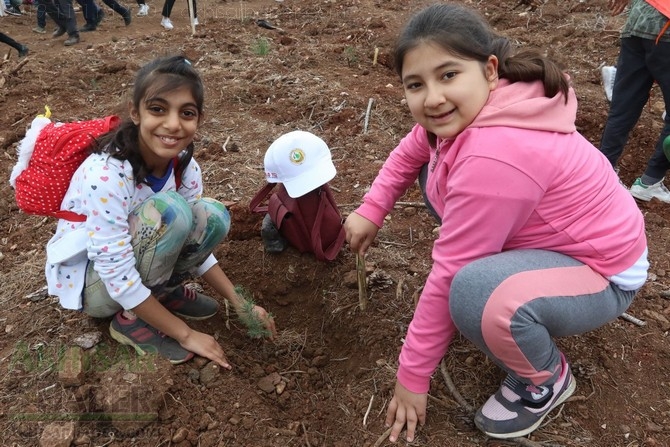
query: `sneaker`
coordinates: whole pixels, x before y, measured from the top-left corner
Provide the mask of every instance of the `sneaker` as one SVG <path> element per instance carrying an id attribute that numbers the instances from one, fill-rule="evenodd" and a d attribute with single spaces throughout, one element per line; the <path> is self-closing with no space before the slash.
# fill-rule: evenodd
<path id="1" fill-rule="evenodd" d="M 39 34 L 44 34 L 46 33 L 46 29 L 42 27 L 38 26 L 37 26 L 33 28 L 32 27 L 32 31 Z"/>
<path id="2" fill-rule="evenodd" d="M 133 320 L 122 317 L 123 311 L 118 311 L 110 323 L 110 334 L 112 338 L 122 344 L 133 347 L 139 355 L 144 355 L 148 353 L 157 353 L 168 359 L 171 363 L 176 364 L 184 363 L 194 357 L 193 353 L 183 348 L 177 341 L 154 328 L 139 318 Z"/>
<path id="3" fill-rule="evenodd" d="M 70 36 L 69 38 L 64 41 L 64 45 L 67 46 L 72 46 L 79 43 L 80 41 L 80 40 L 79 36 Z"/>
<path id="4" fill-rule="evenodd" d="M 145 4 L 141 4 L 138 11 L 137 16 L 147 16 L 149 11 L 149 5 Z"/>
<path id="5" fill-rule="evenodd" d="M 28 55 L 29 51 L 28 47 L 22 44 L 18 50 L 18 55 L 20 58 Z"/>
<path id="6" fill-rule="evenodd" d="M 287 248 L 289 244 L 286 238 L 283 237 L 275 225 L 272 221 L 270 214 L 265 214 L 262 222 L 261 231 L 261 235 L 264 245 L 266 251 L 270 253 L 281 253 Z"/>
<path id="7" fill-rule="evenodd" d="M 52 34 L 52 37 L 55 38 L 59 37 L 65 34 L 66 33 L 66 29 L 62 27 L 57 27 Z"/>
<path id="8" fill-rule="evenodd" d="M 163 17 L 161 21 L 161 25 L 167 30 L 172 30 L 174 27 L 170 19 L 166 17 Z"/>
<path id="9" fill-rule="evenodd" d="M 666 203 L 670 203 L 670 193 L 664 184 L 662 179 L 658 182 L 652 185 L 646 185 L 642 183 L 640 178 L 637 178 L 629 190 L 632 196 L 643 201 L 649 201 L 654 198 Z"/>
<path id="10" fill-rule="evenodd" d="M 132 9 L 128 8 L 127 12 L 122 16 L 124 21 L 125 26 L 129 26 L 131 24 L 132 20 L 132 15 L 131 10 Z"/>
<path id="11" fill-rule="evenodd" d="M 79 29 L 80 32 L 91 32 L 96 30 L 97 28 L 96 24 L 88 23 L 87 22 L 84 26 Z"/>
<path id="12" fill-rule="evenodd" d="M 219 303 L 211 297 L 200 293 L 191 288 L 181 285 L 159 300 L 165 307 L 173 313 L 184 318 L 194 320 L 203 320 L 211 317 L 216 314 L 219 308 Z"/>
<path id="13" fill-rule="evenodd" d="M 614 82 L 616 74 L 616 67 L 610 66 L 603 66 L 601 69 L 602 80 L 602 84 L 608 101 L 611 101 L 612 97 L 613 89 Z"/>
<path id="14" fill-rule="evenodd" d="M 21 16 L 22 14 L 21 10 L 18 8 L 14 6 L 11 6 L 7 8 L 6 7 L 5 12 L 8 14 L 14 16 Z"/>
<path id="15" fill-rule="evenodd" d="M 506 439 L 525 436 L 538 428 L 550 411 L 558 406 L 566 400 L 575 392 L 576 382 L 566 361 L 562 357 L 563 373 L 555 384 L 546 386 L 536 386 L 523 383 L 509 375 L 503 382 L 499 390 L 477 411 L 474 421 L 476 426 L 487 435 L 494 438 Z"/>

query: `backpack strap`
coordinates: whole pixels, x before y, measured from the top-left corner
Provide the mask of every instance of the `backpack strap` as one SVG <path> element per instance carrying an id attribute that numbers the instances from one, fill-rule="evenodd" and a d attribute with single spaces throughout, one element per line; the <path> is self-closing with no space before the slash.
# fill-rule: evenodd
<path id="1" fill-rule="evenodd" d="M 50 214 L 54 217 L 72 222 L 84 222 L 87 220 L 87 216 L 70 211 L 66 210 L 60 210 Z"/>
<path id="2" fill-rule="evenodd" d="M 175 176 L 176 190 L 178 190 L 181 186 L 182 182 L 182 178 L 183 172 L 185 167 L 180 165 L 179 160 L 179 156 L 175 156 L 173 160 L 174 160 L 173 164 L 174 178 Z"/>
<path id="3" fill-rule="evenodd" d="M 325 208 L 326 210 L 327 202 L 332 202 L 332 195 L 327 185 L 324 185 L 319 192 L 319 206 L 312 230 L 311 231 L 311 236 L 314 252 L 318 259 L 324 259 L 331 261 L 335 259 L 345 239 L 346 235 L 343 225 L 337 237 L 329 247 L 323 248 L 321 234 L 322 224 Z"/>
<path id="4" fill-rule="evenodd" d="M 252 212 L 263 213 L 267 212 L 268 208 L 267 206 L 259 206 L 263 201 L 270 193 L 273 189 L 277 183 L 266 183 L 266 185 L 257 192 L 252 199 L 249 205 L 249 210 Z"/>

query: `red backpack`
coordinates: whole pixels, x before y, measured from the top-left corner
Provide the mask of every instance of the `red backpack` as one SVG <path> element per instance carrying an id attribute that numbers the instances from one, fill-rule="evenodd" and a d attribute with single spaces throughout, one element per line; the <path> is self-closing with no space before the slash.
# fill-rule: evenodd
<path id="1" fill-rule="evenodd" d="M 314 253 L 317 259 L 323 261 L 331 261 L 336 258 L 345 240 L 345 233 L 342 222 L 342 218 L 328 184 L 322 186 L 302 196 L 295 198 L 290 197 L 282 184 L 268 183 L 252 198 L 249 207 L 250 211 L 261 213 L 267 212 L 282 236 L 287 239 L 290 244 L 302 253 L 307 252 Z M 270 196 L 267 206 L 260 206 L 261 202 L 271 193 L 276 184 L 278 189 Z"/>
<path id="2" fill-rule="evenodd" d="M 49 120 L 50 112 L 47 107 L 47 113 L 34 119 L 19 147 L 19 159 L 12 172 L 10 183 L 14 188 L 16 201 L 20 209 L 29 214 L 51 216 L 77 222 L 86 221 L 86 216 L 60 209 L 62 201 L 68 189 L 72 175 L 89 154 L 89 147 L 94 143 L 96 138 L 116 128 L 120 122 L 120 118 L 114 115 L 98 119 L 65 123 L 54 123 Z"/>

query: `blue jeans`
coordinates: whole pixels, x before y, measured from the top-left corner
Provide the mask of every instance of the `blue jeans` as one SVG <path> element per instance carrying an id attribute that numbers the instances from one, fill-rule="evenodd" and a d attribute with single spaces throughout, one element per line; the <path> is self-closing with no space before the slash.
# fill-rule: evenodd
<path id="1" fill-rule="evenodd" d="M 664 99 L 666 111 L 670 111 L 670 42 L 660 42 L 656 44 L 653 40 L 634 37 L 621 39 L 621 45 L 609 114 L 601 140 L 600 149 L 614 167 L 622 154 L 630 133 L 636 124 L 648 100 L 654 80 L 659 84 Z M 670 133 L 670 114 L 666 114 L 664 126 L 657 141 L 654 152 L 648 162 L 644 174 L 653 179 L 662 180 L 670 166 L 670 162 L 663 153 L 663 141 Z"/>
<path id="2" fill-rule="evenodd" d="M 182 280 L 190 277 L 209 256 L 217 245 L 226 237 L 230 227 L 230 214 L 223 204 L 213 199 L 202 198 L 190 206 L 178 193 L 171 191 L 156 194 L 133 211 L 129 217 L 130 230 L 136 266 L 144 285 L 149 288 L 155 296 L 163 295 L 178 286 Z M 93 263 L 89 262 L 86 273 L 86 278 L 83 296 L 83 311 L 92 317 L 103 318 L 111 316 L 123 308 L 112 299 L 95 269 Z"/>

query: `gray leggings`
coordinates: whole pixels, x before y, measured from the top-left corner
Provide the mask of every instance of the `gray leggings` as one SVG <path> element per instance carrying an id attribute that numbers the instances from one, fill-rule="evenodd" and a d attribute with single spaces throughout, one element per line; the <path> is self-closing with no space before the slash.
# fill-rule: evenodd
<path id="1" fill-rule="evenodd" d="M 450 308 L 452 319 L 461 333 L 508 373 L 524 382 L 531 382 L 538 385 L 555 383 L 561 370 L 561 357 L 553 337 L 576 335 L 597 328 L 621 315 L 630 305 L 636 292 L 622 290 L 584 264 L 566 255 L 544 250 L 514 250 L 493 255 L 473 262 L 463 267 L 455 276 L 450 289 Z"/>

